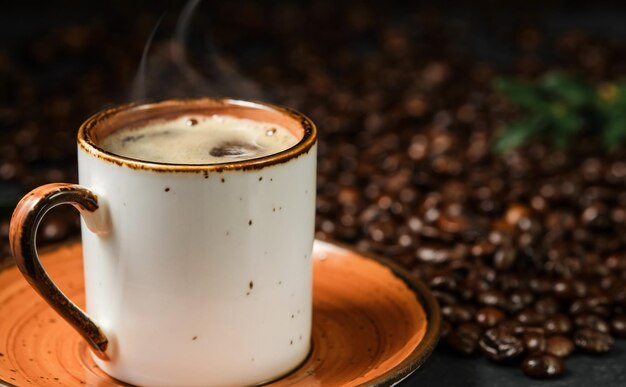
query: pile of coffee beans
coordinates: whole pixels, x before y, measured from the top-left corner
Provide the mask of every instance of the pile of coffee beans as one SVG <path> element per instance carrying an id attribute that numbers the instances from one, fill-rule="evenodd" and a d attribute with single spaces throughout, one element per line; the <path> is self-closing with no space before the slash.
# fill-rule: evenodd
<path id="1" fill-rule="evenodd" d="M 314 2 L 304 7 L 233 2 L 215 9 L 212 32 L 223 59 L 265 92 L 262 98 L 299 109 L 311 116 L 320 128 L 316 237 L 342 241 L 395 260 L 429 285 L 441 306 L 443 321 L 441 344 L 464 354 L 480 354 L 497 364 L 517 364 L 528 377 L 551 378 L 564 373 L 567 359 L 574 352 L 603 354 L 611 351 L 615 339 L 626 335 L 626 148 L 607 149 L 592 135 L 582 137 L 568 149 L 553 149 L 539 142 L 501 154 L 492 153 L 491 143 L 502 123 L 519 114 L 490 85 L 500 71 L 530 79 L 554 68 L 571 70 L 597 83 L 613 80 L 626 66 L 625 47 L 581 34 L 565 32 L 555 40 L 549 40 L 535 26 L 521 27 L 516 34 L 501 36 L 515 53 L 507 64 L 499 68 L 467 51 L 463 37 L 478 31 L 464 31 L 435 12 L 406 10 L 400 15 L 382 4 Z M 130 83 L 146 34 L 132 33 L 111 39 L 104 23 L 59 27 L 41 43 L 38 35 L 15 51 L 0 51 L 0 75 L 8 79 L 14 93 L 0 110 L 1 137 L 0 188 L 17 186 L 20 193 L 42 183 L 76 179 L 74 133 L 79 123 L 89 114 L 115 102 L 115 90 Z M 78 80 L 66 82 L 64 89 L 31 76 L 60 58 L 81 65 Z M 77 215 L 60 213 L 49 217 L 42 229 L 44 241 L 56 241 L 77 235 Z M 7 255 L 7 215 L 0 224 L 2 255 Z M 156 21 L 157 15 L 147 15 L 137 29 Z M 549 62 L 541 57 L 542 49 L 557 53 Z M 135 17 L 114 23 L 131 25 Z M 30 64 L 31 73 L 24 71 L 23 61 Z"/>

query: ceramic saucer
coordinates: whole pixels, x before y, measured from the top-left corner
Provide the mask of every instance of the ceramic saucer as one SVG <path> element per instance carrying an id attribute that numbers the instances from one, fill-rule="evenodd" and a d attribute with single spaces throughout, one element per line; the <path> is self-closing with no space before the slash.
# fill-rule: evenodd
<path id="1" fill-rule="evenodd" d="M 306 361 L 290 374 L 269 385 L 274 386 L 325 386 L 392 385 L 405 378 L 421 366 L 433 350 L 438 338 L 440 317 L 436 302 L 427 288 L 404 271 L 387 260 L 366 256 L 351 249 L 327 242 L 316 241 L 314 251 L 314 290 L 312 352 Z M 30 287 L 14 266 L 0 272 L 0 383 L 18 386 L 34 385 L 75 386 L 120 386 L 124 384 L 109 377 L 96 367 L 87 353 L 88 349 L 78 334 L 48 306 Z M 41 252 L 41 259 L 48 272 L 63 291 L 81 307 L 84 303 L 81 243 L 73 242 Z"/>

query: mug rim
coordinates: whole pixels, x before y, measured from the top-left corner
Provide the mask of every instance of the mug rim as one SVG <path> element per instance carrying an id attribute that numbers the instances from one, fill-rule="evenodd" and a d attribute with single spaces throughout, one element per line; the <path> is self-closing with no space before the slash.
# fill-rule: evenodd
<path id="1" fill-rule="evenodd" d="M 174 98 L 145 103 L 131 103 L 118 106 L 101 111 L 91 116 L 81 124 L 77 137 L 78 146 L 88 154 L 97 158 L 120 166 L 124 166 L 134 169 L 161 172 L 216 172 L 238 170 L 254 170 L 283 163 L 307 153 L 317 143 L 317 129 L 312 120 L 305 115 L 293 109 L 258 101 L 222 98 L 201 97 L 203 98 Z M 295 145 L 282 151 L 261 157 L 238 161 L 222 163 L 192 164 L 168 163 L 143 160 L 119 155 L 108 151 L 98 146 L 94 140 L 93 132 L 100 124 L 116 114 L 133 109 L 144 109 L 155 108 L 167 104 L 181 104 L 201 103 L 205 101 L 215 106 L 219 105 L 249 108 L 271 111 L 286 115 L 297 122 L 303 128 L 303 136 Z"/>

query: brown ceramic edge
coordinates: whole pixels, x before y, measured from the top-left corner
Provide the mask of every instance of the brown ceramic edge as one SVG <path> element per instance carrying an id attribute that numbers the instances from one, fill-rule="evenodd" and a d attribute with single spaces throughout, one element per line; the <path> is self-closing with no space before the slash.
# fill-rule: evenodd
<path id="1" fill-rule="evenodd" d="M 0 384 L 1 386 L 6 387 L 19 387 L 19 386 L 9 383 L 9 382 L 2 379 L 0 379 L 0 383 L 3 383 L 1 384 Z"/>
<path id="2" fill-rule="evenodd" d="M 198 173 L 218 172 L 238 170 L 255 170 L 283 163 L 307 153 L 317 143 L 317 129 L 313 121 L 303 114 L 295 110 L 289 108 L 257 101 L 222 98 L 206 98 L 174 99 L 168 99 L 144 104 L 140 103 L 132 103 L 111 108 L 92 115 L 80 126 L 77 137 L 78 145 L 81 149 L 90 155 L 100 159 L 117 165 L 139 170 L 147 170 L 157 172 L 175 172 Z M 208 100 L 213 103 L 275 111 L 286 115 L 297 121 L 302 127 L 304 131 L 303 137 L 296 145 L 283 151 L 259 158 L 220 164 L 176 164 L 152 162 L 121 156 L 107 151 L 97 146 L 93 140 L 91 132 L 100 122 L 117 113 L 131 108 L 156 106 L 167 103 L 195 103 Z"/>
<path id="3" fill-rule="evenodd" d="M 365 258 L 373 260 L 389 268 L 393 274 L 404 282 L 416 296 L 424 310 L 426 317 L 427 324 L 424 336 L 413 351 L 398 365 L 394 367 L 382 375 L 361 385 L 361 386 L 376 387 L 392 386 L 396 383 L 401 381 L 419 369 L 429 357 L 436 347 L 439 340 L 441 321 L 441 316 L 438 302 L 427 286 L 420 280 L 411 276 L 408 271 L 389 259 L 367 252 L 361 251 L 352 246 L 329 238 L 322 241 L 344 250 L 350 251 Z"/>

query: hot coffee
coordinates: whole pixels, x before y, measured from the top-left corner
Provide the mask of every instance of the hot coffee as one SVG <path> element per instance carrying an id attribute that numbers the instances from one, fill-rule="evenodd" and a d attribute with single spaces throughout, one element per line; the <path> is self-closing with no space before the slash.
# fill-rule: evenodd
<path id="1" fill-rule="evenodd" d="M 277 153 L 294 146 L 299 140 L 289 130 L 279 125 L 223 115 L 213 115 L 211 116 L 185 116 L 171 120 L 154 122 L 141 127 L 118 130 L 102 140 L 99 146 L 109 152 L 125 157 L 154 162 L 180 164 L 207 164 L 224 163 L 258 158 Z"/>

